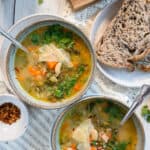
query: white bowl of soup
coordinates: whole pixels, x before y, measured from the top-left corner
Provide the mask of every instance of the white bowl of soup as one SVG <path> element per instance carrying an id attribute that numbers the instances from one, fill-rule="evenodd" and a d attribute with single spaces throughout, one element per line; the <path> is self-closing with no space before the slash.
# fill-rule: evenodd
<path id="1" fill-rule="evenodd" d="M 63 111 L 58 117 L 53 127 L 53 128 L 50 140 L 51 149 L 56 150 L 144 150 L 145 140 L 145 136 L 142 124 L 135 113 L 122 127 L 118 128 L 120 122 L 128 108 L 117 100 L 110 97 L 96 96 L 92 96 L 83 99 L 79 101 Z"/>
<path id="2" fill-rule="evenodd" d="M 80 29 L 68 22 L 60 18 L 54 16 L 46 15 L 35 15 L 26 18 L 22 20 L 13 26 L 10 31 L 12 35 L 24 45 L 29 51 L 29 53 L 26 53 L 23 51 L 14 47 L 11 43 L 7 46 L 5 40 L 3 48 L 7 51 L 6 57 L 3 68 L 5 68 L 4 72 L 10 86 L 14 93 L 27 103 L 37 107 L 45 108 L 46 109 L 63 107 L 72 103 L 79 99 L 83 94 L 90 84 L 91 82 L 95 67 L 95 57 L 93 49 L 89 40 Z"/>

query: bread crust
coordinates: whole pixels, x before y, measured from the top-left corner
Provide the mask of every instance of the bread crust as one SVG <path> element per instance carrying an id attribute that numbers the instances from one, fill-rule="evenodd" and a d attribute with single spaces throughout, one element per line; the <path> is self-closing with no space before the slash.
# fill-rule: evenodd
<path id="1" fill-rule="evenodd" d="M 137 66 L 132 61 L 128 61 L 137 58 L 137 55 L 140 56 L 136 61 L 142 60 L 141 59 L 150 53 L 146 51 L 150 48 L 150 6 L 146 1 L 140 0 L 124 0 L 123 4 L 118 13 L 107 28 L 103 36 L 98 42 L 96 45 L 96 51 L 97 57 L 100 62 L 101 63 L 114 68 L 121 68 L 131 70 Z"/>

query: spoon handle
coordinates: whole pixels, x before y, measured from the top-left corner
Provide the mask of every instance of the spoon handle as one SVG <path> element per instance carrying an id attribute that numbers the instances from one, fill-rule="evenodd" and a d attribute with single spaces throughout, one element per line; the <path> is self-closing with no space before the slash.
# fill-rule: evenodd
<path id="1" fill-rule="evenodd" d="M 137 96 L 135 100 L 131 106 L 129 110 L 122 120 L 121 119 L 120 126 L 121 126 L 131 117 L 134 111 L 143 101 L 145 96 L 149 94 L 150 92 L 150 86 L 148 85 L 143 85 L 140 90 L 140 92 Z"/>
<path id="2" fill-rule="evenodd" d="M 21 49 L 27 53 L 28 53 L 28 50 L 20 43 L 14 38 L 4 30 L 0 27 L 0 31 L 1 35 L 2 35 L 6 38 L 10 40 L 15 46 Z"/>

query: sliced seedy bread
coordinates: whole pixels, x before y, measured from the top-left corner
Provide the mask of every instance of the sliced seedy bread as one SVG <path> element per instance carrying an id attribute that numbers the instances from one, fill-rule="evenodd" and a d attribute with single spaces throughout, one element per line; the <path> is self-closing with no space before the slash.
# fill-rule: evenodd
<path id="1" fill-rule="evenodd" d="M 120 40 L 116 37 L 114 37 L 112 36 L 114 35 L 110 34 L 113 38 L 110 38 L 110 40 L 105 39 L 101 39 L 101 43 L 100 41 L 97 46 L 99 48 L 100 46 L 100 49 L 96 51 L 97 53 L 98 59 L 100 59 L 100 62 L 107 65 L 111 67 L 120 68 L 128 68 L 132 69 L 133 68 L 132 64 L 131 64 L 127 61 L 126 61 L 130 56 L 131 58 L 131 54 L 128 51 L 128 50 L 122 43 L 118 42 Z M 103 44 L 103 40 L 105 40 L 105 44 Z"/>
<path id="2" fill-rule="evenodd" d="M 149 8 L 147 4 L 146 0 L 124 0 L 124 1 L 121 8 L 116 16 L 106 30 L 106 31 L 103 36 L 97 44 L 97 51 L 96 51 L 98 59 L 100 62 L 106 65 L 117 68 L 125 68 L 130 69 L 134 68 L 134 64 L 131 63 L 127 60 L 132 56 L 133 56 L 135 52 L 139 54 L 141 52 L 149 48 L 150 44 L 150 37 L 149 39 L 150 31 Z"/>

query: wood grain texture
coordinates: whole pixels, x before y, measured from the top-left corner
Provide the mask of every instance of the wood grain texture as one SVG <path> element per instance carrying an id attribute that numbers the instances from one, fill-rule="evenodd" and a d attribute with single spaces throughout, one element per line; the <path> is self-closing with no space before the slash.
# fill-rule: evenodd
<path id="1" fill-rule="evenodd" d="M 80 9 L 81 8 L 96 1 L 97 0 L 70 0 L 71 3 L 74 10 Z"/>
<path id="2" fill-rule="evenodd" d="M 40 13 L 55 14 L 55 16 L 58 12 L 59 5 L 58 5 L 60 0 L 43 0 L 43 3 L 42 4 L 38 4 L 38 0 L 16 0 L 15 11 L 15 21 L 17 21 L 17 20 L 29 15 L 31 15 L 36 13 Z"/>
<path id="3" fill-rule="evenodd" d="M 13 23 L 14 21 L 14 10 L 15 0 L 0 0 L 0 26 L 6 30 L 8 30 Z M 2 44 L 3 38 L 4 37 L 0 36 L 0 45 Z M 0 69 L 0 81 L 4 80 L 2 78 L 2 74 Z"/>
<path id="4" fill-rule="evenodd" d="M 61 110 L 44 110 L 31 107 L 28 106 L 29 111 L 30 115 L 30 123 L 27 132 L 20 138 L 14 141 L 8 142 L 0 142 L 0 150 L 52 150 L 49 143 L 50 133 L 49 131 L 52 131 L 52 127 L 53 123 Z M 112 96 L 121 97 L 120 95 L 123 95 L 131 100 L 131 98 L 135 96 L 138 91 L 134 89 L 132 91 L 128 88 L 122 87 L 115 84 L 109 81 L 104 78 L 103 74 L 96 70 L 95 75 L 95 81 L 92 82 L 92 84 L 84 96 L 95 95 L 109 95 L 111 94 Z M 17 6 L 15 10 L 16 14 L 15 15 L 15 20 L 17 20 L 27 15 L 29 15 L 38 12 L 48 12 L 49 14 L 52 12 L 57 12 L 54 5 L 56 1 L 58 2 L 59 0 L 48 0 L 44 0 L 44 3 L 42 5 L 38 6 L 37 1 L 39 0 L 16 0 L 16 6 Z M 6 29 L 10 27 L 12 25 L 13 21 L 13 9 L 14 0 L 0 0 L 0 25 L 1 25 Z M 137 110 L 138 116 L 142 122 L 144 126 L 144 130 L 146 131 L 146 143 L 145 150 L 149 150 L 150 148 L 150 141 L 149 143 L 150 135 L 150 125 L 146 123 L 140 114 L 141 114 L 141 105 Z M 145 100 L 143 105 L 148 104 L 149 106 L 150 102 L 148 98 L 146 102 Z M 63 4 L 59 2 L 57 6 L 55 7 L 58 7 Z M 4 91 L 0 89 L 0 93 L 4 93 Z M 104 91 L 107 93 L 100 93 Z M 131 93 L 134 91 L 134 92 L 133 96 Z M 124 98 L 124 103 L 126 103 L 126 101 Z M 113 92 L 109 92 L 113 90 L 115 91 Z M 66 0 L 62 0 L 60 1 L 65 1 Z M 101 8 L 101 5 L 98 7 Z M 83 0 L 79 0 L 80 2 Z M 44 8 L 48 8 L 48 10 L 46 9 Z M 122 94 L 119 93 L 122 92 Z"/>
<path id="5" fill-rule="evenodd" d="M 1 26 L 5 29 L 7 30 L 13 23 L 14 9 L 15 0 L 0 0 L 0 26 Z"/>

